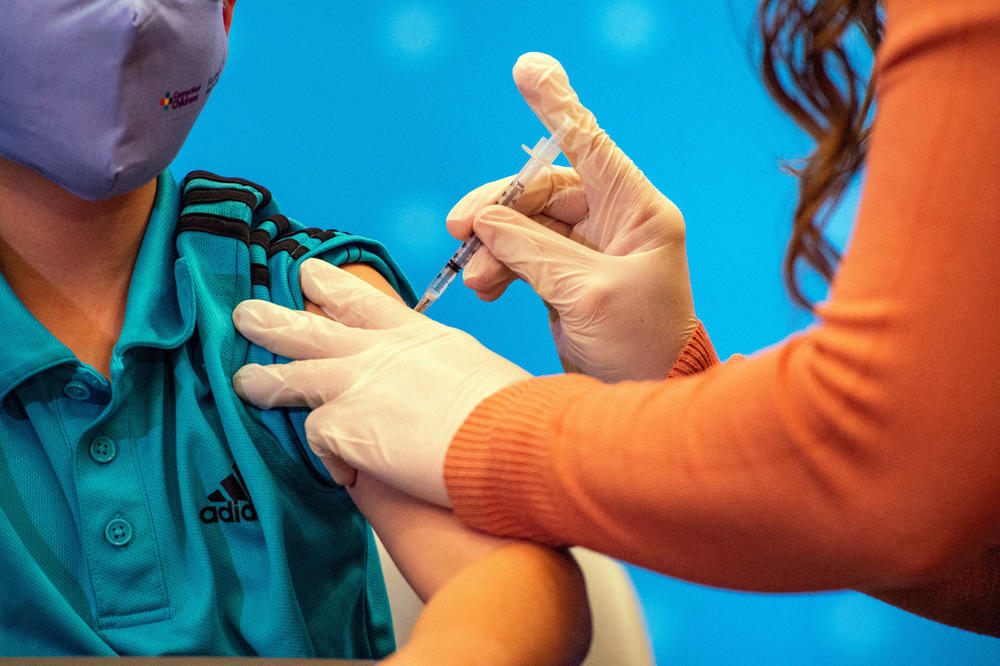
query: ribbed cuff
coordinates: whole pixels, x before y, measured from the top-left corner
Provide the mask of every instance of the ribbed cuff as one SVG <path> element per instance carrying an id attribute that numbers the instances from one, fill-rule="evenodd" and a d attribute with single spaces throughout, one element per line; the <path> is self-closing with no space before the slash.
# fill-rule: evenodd
<path id="1" fill-rule="evenodd" d="M 558 414 L 575 396 L 601 383 L 579 374 L 536 378 L 515 384 L 486 399 L 476 407 L 453 438 L 445 462 L 445 483 L 455 514 L 464 524 L 488 533 L 536 541 L 556 546 L 568 545 L 557 535 L 563 533 L 560 526 L 567 516 L 559 500 L 558 479 L 553 475 L 552 453 L 558 439 Z"/>
<path id="2" fill-rule="evenodd" d="M 668 378 L 695 374 L 721 363 L 703 324 L 699 319 L 697 327 L 682 350 L 672 369 L 668 374 Z"/>

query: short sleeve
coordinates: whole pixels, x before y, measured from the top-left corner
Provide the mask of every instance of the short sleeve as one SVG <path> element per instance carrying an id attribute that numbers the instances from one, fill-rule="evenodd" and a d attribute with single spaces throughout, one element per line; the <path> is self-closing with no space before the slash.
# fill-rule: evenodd
<path id="1" fill-rule="evenodd" d="M 251 267 L 252 295 L 285 307 L 302 310 L 305 306 L 299 280 L 299 268 L 306 259 L 317 258 L 336 266 L 363 264 L 377 270 L 410 307 L 416 305 L 417 298 L 408 280 L 382 244 L 369 238 L 338 230 L 309 228 L 281 215 L 271 215 L 251 232 Z M 304 424 L 310 410 L 290 408 L 283 410 L 269 410 L 270 416 L 265 413 L 265 419 L 274 420 L 280 412 L 295 432 L 298 445 L 314 469 L 325 482 L 333 482 L 321 461 L 311 450 L 306 439 Z M 288 362 L 285 358 L 275 357 L 271 362 Z"/>

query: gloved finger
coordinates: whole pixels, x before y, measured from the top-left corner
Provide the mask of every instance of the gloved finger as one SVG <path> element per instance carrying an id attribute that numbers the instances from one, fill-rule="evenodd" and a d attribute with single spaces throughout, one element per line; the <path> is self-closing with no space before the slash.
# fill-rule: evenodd
<path id="1" fill-rule="evenodd" d="M 572 299 L 574 290 L 565 288 L 566 283 L 584 283 L 604 256 L 506 207 L 494 206 L 483 210 L 475 219 L 475 232 L 497 259 L 509 266 L 520 278 L 529 283 L 542 299 L 558 310 L 562 304 Z"/>
<path id="2" fill-rule="evenodd" d="M 621 183 L 641 174 L 631 161 L 614 143 L 605 131 L 600 128 L 594 115 L 581 104 L 577 95 L 571 86 L 566 72 L 557 60 L 544 53 L 526 53 L 519 58 L 512 71 L 515 83 L 527 103 L 550 131 L 554 131 L 566 124 L 571 128 L 560 145 L 570 163 L 586 182 L 600 184 L 604 190 L 614 182 Z"/>
<path id="3" fill-rule="evenodd" d="M 513 176 L 509 176 L 505 178 L 484 184 L 470 191 L 459 200 L 446 215 L 446 227 L 449 233 L 459 241 L 466 241 L 472 233 L 472 221 L 476 213 L 486 206 L 495 204 Z M 522 198 L 529 193 L 526 191 Z M 530 184 L 528 190 L 532 189 Z"/>
<path id="4" fill-rule="evenodd" d="M 317 361 L 309 360 L 270 365 L 248 364 L 240 368 L 233 376 L 233 387 L 236 394 L 244 400 L 263 409 L 278 407 L 309 407 L 314 409 L 334 398 L 353 382 L 354 374 L 342 366 L 330 360 Z"/>
<path id="5" fill-rule="evenodd" d="M 356 431 L 344 428 L 337 412 L 340 406 L 335 403 L 331 403 L 314 410 L 306 419 L 304 426 L 308 444 L 318 456 L 323 457 L 333 453 L 346 463 L 414 496 L 445 507 L 451 506 L 443 478 L 445 447 L 437 450 L 433 447 L 414 448 L 414 443 L 423 442 L 419 436 L 403 441 L 373 441 L 363 428 Z M 347 404 L 343 410 L 349 413 L 352 406 Z"/>
<path id="6" fill-rule="evenodd" d="M 517 275 L 511 272 L 511 279 L 490 285 L 486 287 L 475 289 L 477 297 L 484 302 L 491 302 L 495 301 L 501 297 L 509 286 L 517 279 Z"/>
<path id="7" fill-rule="evenodd" d="M 331 452 L 327 451 L 323 453 L 316 452 L 316 454 L 322 461 L 325 467 L 330 474 L 332 478 L 337 484 L 348 487 L 353 487 L 357 479 L 357 469 L 351 466 L 338 456 Z"/>
<path id="8" fill-rule="evenodd" d="M 490 302 L 500 297 L 517 276 L 507 265 L 497 259 L 484 244 L 473 256 L 463 270 L 463 281 L 466 286 L 476 291 L 478 297 L 486 302 Z M 572 229 L 566 222 L 543 215 L 535 215 L 530 218 L 537 223 L 567 237 Z"/>
<path id="9" fill-rule="evenodd" d="M 473 255 L 462 270 L 462 276 L 465 286 L 474 290 L 481 299 L 489 301 L 495 300 L 512 281 L 517 277 L 510 268 L 495 258 L 486 246 L 482 246 Z M 488 293 L 493 297 L 487 298 L 483 295 Z M 504 286 L 497 291 L 500 286 Z"/>
<path id="10" fill-rule="evenodd" d="M 361 351 L 371 345 L 356 336 L 344 335 L 343 325 L 319 315 L 304 311 L 293 310 L 262 300 L 246 300 L 237 305 L 232 314 L 235 328 L 250 341 L 278 355 L 293 359 L 315 359 L 328 357 L 332 354 L 345 355 Z"/>
<path id="11" fill-rule="evenodd" d="M 400 301 L 392 298 L 359 278 L 318 259 L 308 259 L 300 266 L 300 281 L 304 296 L 321 308 L 330 318 L 351 327 L 367 329 L 395 327 L 411 320 L 418 319 L 420 315 L 416 314 Z"/>
<path id="12" fill-rule="evenodd" d="M 518 277 L 515 273 L 508 268 L 504 267 L 509 277 L 505 279 L 485 283 L 481 285 L 473 281 L 466 281 L 467 286 L 475 291 L 478 298 L 485 302 L 492 302 L 500 298 L 506 290 Z"/>
<path id="13" fill-rule="evenodd" d="M 587 202 L 580 175 L 570 167 L 552 166 L 539 172 L 512 207 L 527 216 L 546 215 L 574 225 L 585 217 L 588 211 Z M 514 176 L 483 185 L 471 191 L 456 203 L 446 216 L 446 225 L 450 234 L 463 241 L 471 235 L 474 217 L 481 209 L 498 201 L 499 196 Z"/>
<path id="14" fill-rule="evenodd" d="M 548 181 L 551 185 L 547 203 L 540 213 L 570 225 L 574 225 L 585 219 L 589 212 L 589 206 L 582 176 L 572 167 L 555 165 L 549 167 L 549 174 Z M 529 216 L 535 217 L 534 212 L 528 212 Z"/>
<path id="15" fill-rule="evenodd" d="M 325 461 L 332 458 L 339 460 L 345 465 L 368 472 L 371 472 L 371 463 L 365 457 L 371 454 L 370 449 L 379 448 L 366 441 L 355 442 L 347 433 L 347 429 L 338 427 L 339 420 L 338 407 L 334 404 L 319 406 L 307 416 L 304 426 L 308 446 L 319 457 Z"/>

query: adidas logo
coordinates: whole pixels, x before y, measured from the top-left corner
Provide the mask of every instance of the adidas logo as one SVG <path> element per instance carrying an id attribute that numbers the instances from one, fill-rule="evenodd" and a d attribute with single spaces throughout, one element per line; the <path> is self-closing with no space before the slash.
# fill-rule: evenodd
<path id="1" fill-rule="evenodd" d="M 235 463 L 232 468 L 233 472 L 220 482 L 221 490 L 217 489 L 208 495 L 207 499 L 213 503 L 202 508 L 198 514 L 203 523 L 218 523 L 254 522 L 258 520 L 257 514 L 244 481 Z"/>

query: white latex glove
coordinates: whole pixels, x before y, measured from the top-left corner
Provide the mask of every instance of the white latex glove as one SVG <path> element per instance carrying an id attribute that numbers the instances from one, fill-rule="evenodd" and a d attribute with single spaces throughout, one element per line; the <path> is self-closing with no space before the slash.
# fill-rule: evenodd
<path id="1" fill-rule="evenodd" d="M 529 283 L 549 307 L 551 329 L 564 369 L 609 381 L 665 378 L 696 326 L 685 249 L 684 221 L 677 207 L 658 191 L 598 125 L 593 115 L 581 105 L 560 63 L 546 54 L 528 53 L 519 57 L 512 74 L 523 97 L 551 132 L 569 118 L 572 128 L 560 146 L 574 168 L 556 167 L 540 174 L 511 209 L 492 205 L 511 178 L 482 186 L 465 196 L 447 216 L 448 230 L 457 238 L 465 240 L 473 229 L 484 245 L 464 268 L 464 282 L 486 301 L 497 299 L 516 275 Z"/>
<path id="2" fill-rule="evenodd" d="M 244 399 L 260 407 L 307 406 L 313 409 L 304 426 L 310 447 L 321 458 L 335 457 L 415 496 L 443 506 L 450 506 L 443 475 L 445 456 L 452 437 L 479 402 L 508 385 L 530 377 L 527 372 L 483 347 L 468 334 L 432 321 L 352 275 L 317 259 L 309 259 L 300 266 L 302 293 L 329 317 L 292 310 L 260 300 L 243 301 L 232 313 L 236 328 L 251 341 L 293 361 L 285 364 L 243 366 L 234 377 L 234 389 Z M 354 479 L 343 476 L 334 480 L 349 484 Z M 334 473 L 344 465 L 326 465 Z"/>

